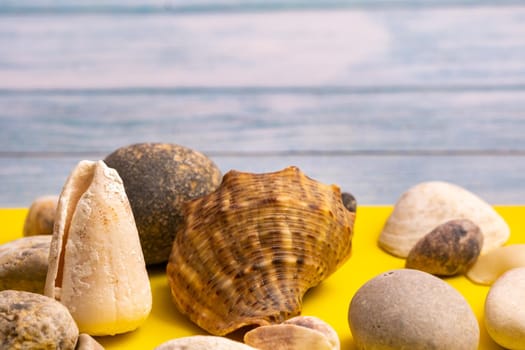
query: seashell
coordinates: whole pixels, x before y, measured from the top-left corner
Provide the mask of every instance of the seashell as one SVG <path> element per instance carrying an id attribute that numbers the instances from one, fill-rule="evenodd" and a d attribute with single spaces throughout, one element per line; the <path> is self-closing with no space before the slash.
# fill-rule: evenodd
<path id="1" fill-rule="evenodd" d="M 326 322 L 319 318 L 314 316 L 298 316 L 287 320 L 282 324 L 289 324 L 298 326 L 316 331 L 320 333 L 327 339 L 329 343 L 331 348 L 335 350 L 339 350 L 341 346 L 338 334 L 332 326 Z"/>
<path id="2" fill-rule="evenodd" d="M 170 254 L 174 236 L 182 220 L 181 206 L 184 202 L 211 192 L 219 186 L 222 175 L 218 167 L 205 155 L 189 148 L 174 144 L 164 143 L 141 143 L 122 147 L 109 154 L 104 161 L 110 167 L 116 169 L 123 181 L 137 225 L 145 260 L 148 265 L 166 262 Z"/>
<path id="3" fill-rule="evenodd" d="M 328 324 L 317 317 L 309 316 L 296 316 L 280 324 L 264 326 L 258 327 L 246 333 L 243 342 L 260 350 L 301 350 L 305 349 L 328 350 L 340 350 L 340 340 L 335 330 Z"/>
<path id="4" fill-rule="evenodd" d="M 68 308 L 82 333 L 93 335 L 109 335 L 126 332 L 136 328 L 145 321 L 151 309 L 152 303 L 152 295 L 137 230 L 121 179 L 115 170 L 107 167 L 103 162 L 80 161 L 65 183 L 58 203 L 56 220 L 50 248 L 49 267 L 46 279 L 45 294 L 58 300 Z"/>
<path id="5" fill-rule="evenodd" d="M 5 290 L 0 292 L 0 348 L 5 349 L 41 349 L 74 350 L 79 333 L 77 326 L 66 307 L 55 300 L 39 294 L 23 291 Z"/>
<path id="6" fill-rule="evenodd" d="M 75 350 L 104 350 L 104 347 L 88 334 L 83 333 L 79 335 L 76 346 Z"/>
<path id="7" fill-rule="evenodd" d="M 340 189 L 334 185 L 325 185 L 307 177 L 297 167 L 290 167 L 274 173 L 256 174 L 231 171 L 226 174 L 220 187 L 213 193 L 188 202 L 184 209 L 185 223 L 177 233 L 167 268 L 167 273 L 175 305 L 195 323 L 212 334 L 223 335 L 245 326 L 274 324 L 299 314 L 302 306 L 302 297 L 309 288 L 317 285 L 344 263 L 350 256 L 355 215 L 343 206 Z"/>
<path id="8" fill-rule="evenodd" d="M 419 239 L 439 225 L 447 221 L 455 219 L 468 219 L 479 226 L 484 237 L 483 242 L 482 254 L 502 245 L 507 241 L 510 235 L 510 230 L 508 225 L 504 220 L 492 207 L 477 196 L 463 188 L 450 183 L 434 181 L 436 182 L 423 182 L 409 189 L 399 198 L 380 235 L 378 243 L 383 249 L 392 254 L 403 258 L 407 257 L 409 252 Z"/>
<path id="9" fill-rule="evenodd" d="M 48 266 L 48 260 L 51 237 L 50 235 L 39 235 L 35 236 L 24 237 L 11 241 L 0 246 L 0 290 L 13 289 L 43 294 Z"/>
<path id="10" fill-rule="evenodd" d="M 196 335 L 194 336 L 188 336 L 170 340 L 157 346 L 154 350 L 225 350 L 259 350 L 252 347 L 236 341 L 223 337 L 207 335 Z"/>
<path id="11" fill-rule="evenodd" d="M 502 275 L 509 270 L 520 267 L 525 267 L 525 244 L 511 244 L 511 245 L 500 247 L 480 256 L 477 260 L 467 272 L 466 275 L 472 282 L 485 285 L 490 285 Z"/>
<path id="12" fill-rule="evenodd" d="M 48 195 L 36 198 L 32 203 L 29 209 L 24 223 L 23 232 L 23 236 L 44 235 L 51 235 L 53 231 L 54 219 L 58 200 L 58 196 L 54 195 Z"/>

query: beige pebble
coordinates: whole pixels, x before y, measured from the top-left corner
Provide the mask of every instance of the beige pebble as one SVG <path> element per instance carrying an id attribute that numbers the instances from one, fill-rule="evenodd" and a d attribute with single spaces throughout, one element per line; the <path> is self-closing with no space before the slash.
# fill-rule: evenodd
<path id="1" fill-rule="evenodd" d="M 42 235 L 25 237 L 0 245 L 0 290 L 12 289 L 33 292 L 43 294 L 45 282 L 48 266 L 48 259 L 51 239 L 51 235 Z"/>
<path id="2" fill-rule="evenodd" d="M 35 350 L 44 349 L 73 350 L 77 341 L 79 331 L 67 308 L 55 300 L 39 294 L 21 291 L 6 290 L 0 292 L 0 343 L 3 349 L 31 349 Z"/>
<path id="3" fill-rule="evenodd" d="M 477 320 L 468 303 L 459 292 L 439 278 L 419 270 L 401 269 L 386 272 L 370 280 L 359 289 L 351 300 L 348 316 L 349 325 L 356 345 L 358 349 L 388 350 L 399 349 L 424 350 L 428 349 L 441 350 L 477 350 L 479 341 L 480 333 Z"/>
<path id="4" fill-rule="evenodd" d="M 409 268 L 416 269 L 440 276 L 450 276 L 463 273 L 475 262 L 481 251 L 483 243 L 483 236 L 478 226 L 468 219 L 458 219 L 445 222 L 437 227 L 418 241 L 408 254 L 405 267 Z"/>
<path id="5" fill-rule="evenodd" d="M 24 223 L 23 232 L 23 236 L 44 235 L 51 235 L 53 231 L 54 220 L 58 199 L 58 195 L 49 195 L 36 198 L 32 203 L 29 209 Z"/>
<path id="6" fill-rule="evenodd" d="M 485 324 L 488 332 L 492 339 L 505 348 L 515 350 L 525 350 L 525 267 L 510 270 L 497 279 L 490 289 L 485 302 Z"/>

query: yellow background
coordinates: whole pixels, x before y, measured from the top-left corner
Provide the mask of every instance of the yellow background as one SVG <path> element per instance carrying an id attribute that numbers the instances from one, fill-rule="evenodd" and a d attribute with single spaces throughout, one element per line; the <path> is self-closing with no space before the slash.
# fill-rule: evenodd
<path id="1" fill-rule="evenodd" d="M 358 208 L 353 241 L 352 256 L 344 266 L 320 285 L 307 293 L 304 298 L 303 315 L 314 315 L 331 324 L 341 337 L 341 350 L 351 350 L 355 349 L 347 321 L 348 306 L 354 293 L 368 280 L 385 271 L 404 267 L 404 260 L 391 256 L 380 249 L 377 245 L 377 240 L 385 221 L 392 210 L 392 206 L 362 206 Z M 150 278 L 153 295 L 153 309 L 146 323 L 137 330 L 126 334 L 109 337 L 100 337 L 96 339 L 108 349 L 151 349 L 165 341 L 178 337 L 196 334 L 206 334 L 203 330 L 194 325 L 176 310 L 170 299 L 170 293 L 163 269 L 150 269 Z M 445 279 L 466 298 L 479 320 L 481 333 L 480 350 L 502 349 L 489 338 L 482 321 L 484 301 L 489 288 L 474 284 L 464 277 L 460 276 Z M 1 209 L 0 214 L 1 229 L 0 244 L 21 237 L 23 224 L 27 209 Z M 525 237 L 523 221 L 525 216 L 525 207 L 515 206 L 495 206 L 496 210 L 503 216 L 511 228 L 511 237 L 508 243 L 525 243 Z"/>

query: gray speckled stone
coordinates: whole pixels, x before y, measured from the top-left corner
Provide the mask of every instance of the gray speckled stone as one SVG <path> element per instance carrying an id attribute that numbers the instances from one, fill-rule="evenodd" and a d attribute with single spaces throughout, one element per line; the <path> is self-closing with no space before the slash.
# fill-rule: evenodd
<path id="1" fill-rule="evenodd" d="M 116 169 L 122 179 L 133 213 L 139 234 L 145 260 L 147 265 L 166 262 L 170 254 L 175 234 L 182 221 L 182 205 L 185 201 L 199 197 L 213 191 L 219 186 L 222 176 L 219 168 L 206 156 L 189 148 L 174 144 L 162 143 L 142 143 L 122 147 L 109 154 L 104 160 L 109 167 Z"/>
<path id="2" fill-rule="evenodd" d="M 416 270 L 405 269 L 386 272 L 372 279 L 366 283 L 357 291 L 352 300 L 349 309 L 348 320 L 353 337 L 358 349 L 390 350 L 399 349 L 421 350 L 425 349 L 444 350 L 477 350 L 480 334 L 477 320 L 469 305 L 459 292 L 442 280 L 428 273 Z"/>
<path id="3" fill-rule="evenodd" d="M 39 294 L 22 291 L 5 290 L 0 292 L 0 349 L 50 349 L 65 350 L 74 349 L 79 335 L 79 331 L 67 308 L 54 299 Z"/>

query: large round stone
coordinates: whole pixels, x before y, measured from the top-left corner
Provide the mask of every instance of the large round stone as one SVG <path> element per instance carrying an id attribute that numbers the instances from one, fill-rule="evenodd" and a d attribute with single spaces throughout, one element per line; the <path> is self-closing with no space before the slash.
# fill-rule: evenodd
<path id="1" fill-rule="evenodd" d="M 358 349 L 391 350 L 397 349 L 476 350 L 478 346 L 480 333 L 477 319 L 465 299 L 452 287 L 437 277 L 422 271 L 407 269 L 401 269 L 386 272 L 372 279 L 363 285 L 355 294 L 350 304 L 348 318 L 351 331 Z"/>
<path id="2" fill-rule="evenodd" d="M 166 262 L 171 251 L 172 243 L 183 215 L 181 209 L 184 202 L 198 197 L 213 191 L 219 186 L 222 176 L 218 167 L 206 156 L 189 148 L 174 144 L 158 143 L 143 143 L 122 147 L 107 156 L 104 161 L 110 167 L 116 169 L 122 179 L 131 206 L 138 230 L 146 264 L 152 264 Z"/>

